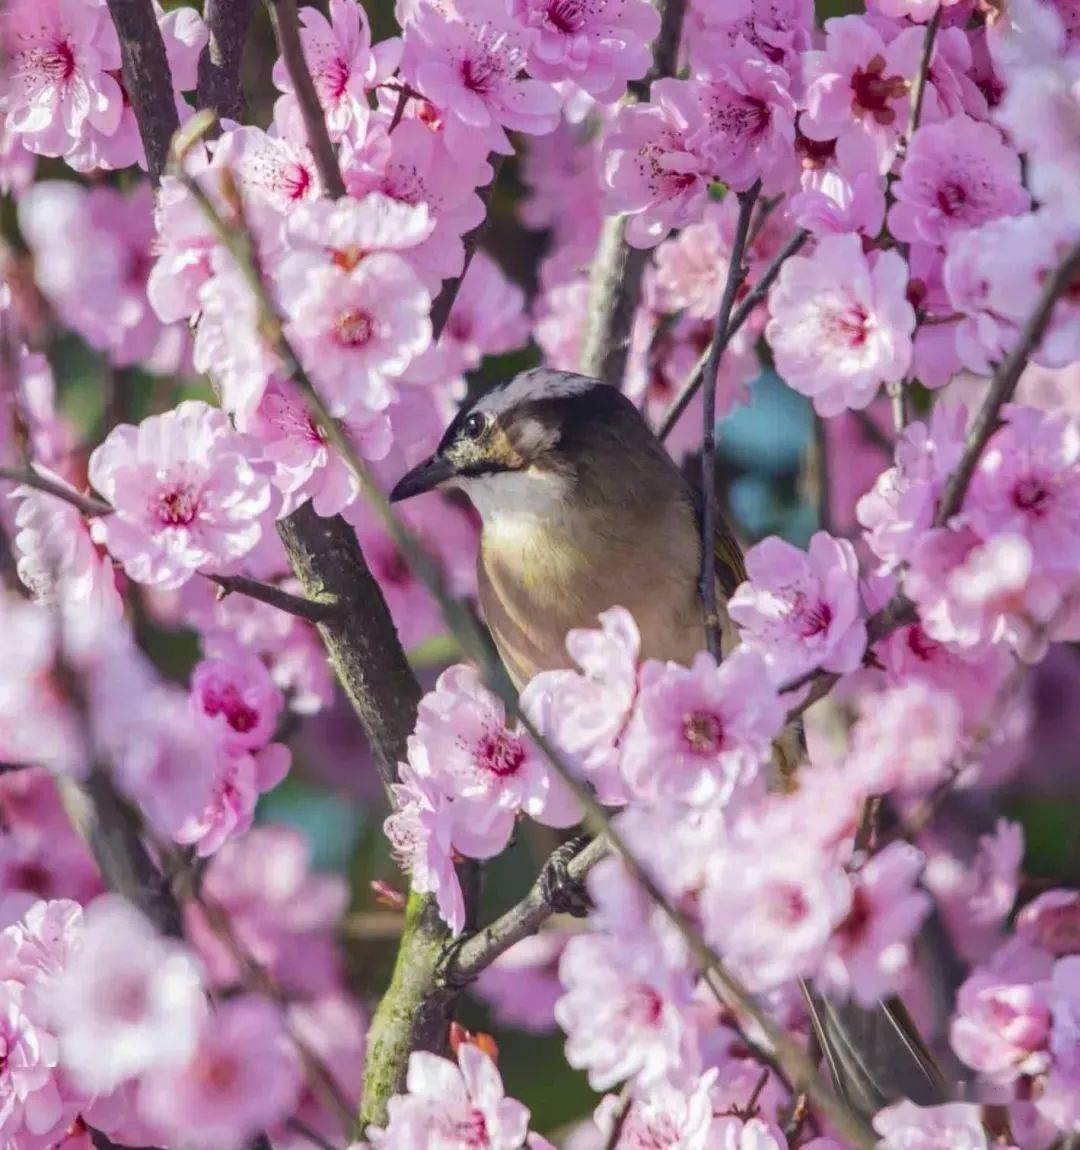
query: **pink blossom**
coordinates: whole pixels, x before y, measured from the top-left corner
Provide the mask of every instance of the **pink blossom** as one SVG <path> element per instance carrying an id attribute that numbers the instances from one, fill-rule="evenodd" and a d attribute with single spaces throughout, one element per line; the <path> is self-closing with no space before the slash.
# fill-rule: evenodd
<path id="1" fill-rule="evenodd" d="M 291 760 L 291 752 L 284 744 L 273 743 L 252 753 L 226 745 L 220 748 L 216 757 L 211 798 L 206 807 L 191 812 L 174 831 L 176 841 L 194 846 L 198 857 L 205 857 L 217 851 L 228 838 L 242 834 L 251 827 L 258 797 L 278 785 L 287 774 Z M 230 736 L 225 736 L 226 744 L 231 741 Z"/>
<path id="2" fill-rule="evenodd" d="M 56 1040 L 50 1032 L 35 1025 L 20 1006 L 19 996 L 6 983 L 0 986 L 0 1060 L 3 1068 L 0 1072 L 0 1136 L 10 1145 L 36 1150 L 37 1146 L 47 1148 L 71 1120 L 75 1107 L 73 1101 L 65 1102 L 58 1087 L 59 1061 Z"/>
<path id="3" fill-rule="evenodd" d="M 123 95 L 114 75 L 120 68 L 119 43 L 105 3 L 94 0 L 16 0 L 7 9 L 0 28 L 5 54 L 10 58 L 11 70 L 5 89 L 5 110 L 12 128 L 31 152 L 59 157 L 76 145 L 91 127 L 110 135 L 120 123 Z"/>
<path id="4" fill-rule="evenodd" d="M 409 875 L 412 889 L 417 892 L 435 894 L 440 915 L 454 933 L 460 933 L 465 924 L 464 898 L 455 869 L 451 838 L 454 818 L 450 800 L 442 793 L 435 780 L 406 763 L 398 765 L 400 782 L 392 787 L 396 809 L 385 821 L 384 830 L 398 862 Z M 494 848 L 483 853 L 499 853 L 509 840 L 510 827 L 504 824 L 506 833 L 496 836 Z"/>
<path id="5" fill-rule="evenodd" d="M 7 115 L 0 111 L 0 193 L 18 198 L 23 194 L 33 181 L 37 162 L 33 153 L 26 149 L 20 137 L 13 129 Z"/>
<path id="6" fill-rule="evenodd" d="M 517 1150 L 524 1146 L 530 1113 L 522 1104 L 506 1096 L 499 1072 L 490 1058 L 471 1043 L 462 1043 L 458 1050 L 458 1064 L 427 1052 L 414 1052 L 410 1055 L 406 1082 L 407 1094 L 391 1097 L 388 1106 L 388 1120 L 385 1128 L 369 1128 L 367 1135 L 374 1145 L 393 1150 L 432 1150 L 455 1147 L 465 1150 Z"/>
<path id="7" fill-rule="evenodd" d="M 340 959 L 333 936 L 349 896 L 342 876 L 312 871 L 309 842 L 299 832 L 282 826 L 260 826 L 229 842 L 209 861 L 204 878 L 205 893 L 228 915 L 231 928 L 247 954 L 272 973 L 276 982 L 291 995 L 316 996 L 332 992 L 340 983 Z M 197 906 L 186 907 L 186 929 L 206 965 L 209 980 L 217 987 L 234 985 L 242 978 L 236 956 L 204 920 Z"/>
<path id="8" fill-rule="evenodd" d="M 909 145 L 899 182 L 892 187 L 896 202 L 889 212 L 889 228 L 897 239 L 941 244 L 958 231 L 966 230 L 1003 215 L 1018 215 L 1028 208 L 1030 199 L 1021 182 L 1019 155 L 1005 144 L 994 127 L 959 115 L 943 124 L 927 124 L 917 130 Z"/>
<path id="9" fill-rule="evenodd" d="M 733 1116 L 723 1116 L 715 1121 L 711 1145 L 715 1145 L 718 1150 L 787 1150 L 787 1142 L 780 1130 L 771 1124 L 757 1118 L 745 1118 Z"/>
<path id="10" fill-rule="evenodd" d="M 556 1019 L 567 1035 L 566 1058 L 571 1066 L 586 1070 L 592 1089 L 605 1090 L 632 1076 L 643 1086 L 665 1079 L 669 1074 L 695 1069 L 694 1032 L 688 1011 L 691 989 L 688 974 L 653 962 L 651 956 L 604 935 L 577 935 L 568 942 L 560 963 L 560 977 L 566 990 L 555 1006 Z"/>
<path id="11" fill-rule="evenodd" d="M 887 568 L 893 568 L 910 559 L 914 545 L 931 524 L 947 478 L 957 465 L 963 452 L 966 434 L 967 412 L 962 408 L 938 402 L 933 408 L 929 422 L 912 422 L 904 430 L 895 448 L 895 466 L 881 473 L 872 489 L 857 502 L 856 515 L 866 531 L 866 542 Z"/>
<path id="12" fill-rule="evenodd" d="M 1040 895 L 1021 910 L 1016 921 L 1016 930 L 1018 937 L 1028 940 L 1056 957 L 1072 954 L 1080 954 L 1080 893 L 1068 890 L 1049 890 Z"/>
<path id="13" fill-rule="evenodd" d="M 126 424 L 116 427 L 89 458 L 90 483 L 115 507 L 114 513 L 99 520 L 96 526 L 101 541 L 135 581 L 165 588 L 179 587 L 201 567 L 220 567 L 242 557 L 257 544 L 264 528 L 260 520 L 272 509 L 271 488 L 263 469 L 250 462 L 250 441 L 233 432 L 224 413 L 197 401 L 185 401 L 169 412 L 147 418 L 137 427 Z"/>
<path id="14" fill-rule="evenodd" d="M 64 1067 L 78 1084 L 90 1091 L 108 1091 L 134 1076 L 159 1068 L 170 1077 L 195 1053 L 198 1030 L 206 1010 L 197 966 L 183 945 L 159 936 L 146 918 L 117 895 L 104 895 L 87 909 L 79 942 L 63 970 L 42 994 L 60 1042 Z"/>
<path id="15" fill-rule="evenodd" d="M 478 368 L 485 355 L 498 355 L 517 349 L 527 342 L 528 325 L 524 315 L 525 297 L 521 289 L 510 281 L 496 262 L 480 249 L 471 262 L 439 340 L 439 351 L 448 361 L 444 367 L 448 374 L 458 375 Z"/>
<path id="16" fill-rule="evenodd" d="M 994 1082 L 1009 1083 L 1024 1075 L 1037 1076 L 1048 1067 L 1050 1059 L 1047 1048 L 1051 1018 L 1044 996 L 1032 984 L 1011 980 L 989 969 L 979 968 L 963 984 L 958 992 L 957 1013 L 950 1026 L 950 1041 L 957 1055 L 963 1062 Z"/>
<path id="17" fill-rule="evenodd" d="M 925 794 L 945 778 L 960 749 L 963 713 L 956 696 L 915 678 L 883 692 L 863 696 L 858 723 L 853 730 L 850 768 L 856 770 L 869 787 L 881 792 L 894 790 L 907 795 Z"/>
<path id="18" fill-rule="evenodd" d="M 912 73 L 888 46 L 874 23 L 862 16 L 852 15 L 825 20 L 825 42 L 823 50 L 806 51 L 802 57 L 806 87 L 806 110 L 800 118 L 800 130 L 813 141 L 827 141 L 849 134 L 864 134 L 873 142 L 882 172 L 886 171 L 895 152 L 897 139 L 906 121 L 908 102 L 908 79 Z"/>
<path id="19" fill-rule="evenodd" d="M 316 166 L 305 139 L 297 140 L 278 127 L 273 135 L 253 126 L 239 126 L 225 133 L 215 144 L 211 169 L 229 168 L 243 194 L 255 207 L 284 212 L 297 204 L 315 199 L 322 190 Z"/>
<path id="20" fill-rule="evenodd" d="M 697 222 L 703 212 L 710 178 L 709 164 L 697 147 L 706 126 L 698 85 L 665 77 L 651 86 L 649 104 L 627 106 L 620 110 L 604 142 L 603 163 L 608 210 L 630 214 L 626 239 L 636 247 L 653 247 L 673 229 Z"/>
<path id="21" fill-rule="evenodd" d="M 1076 1041 L 1080 1022 L 1080 955 L 1060 958 L 1055 964 L 1050 979 L 1044 986 L 1052 1017 L 1049 1045 L 1053 1060 L 1042 1094 L 1036 1100 L 1036 1106 L 1042 1115 L 1061 1130 L 1076 1130 L 1080 1125 L 1080 1105 L 1078 1101 L 1077 1083 L 1080 1079 L 1080 1044 Z"/>
<path id="22" fill-rule="evenodd" d="M 256 751 L 271 740 L 284 703 L 283 695 L 274 685 L 263 663 L 252 655 L 241 655 L 231 660 L 217 659 L 203 660 L 194 668 L 191 678 L 192 704 L 196 711 L 212 719 L 222 729 L 226 747 L 241 751 Z"/>
<path id="23" fill-rule="evenodd" d="M 129 195 L 105 186 L 86 188 L 70 182 L 42 181 L 29 190 L 19 203 L 19 226 L 35 256 L 36 282 L 64 322 L 119 367 L 150 360 L 165 350 L 166 333 L 147 300 L 147 281 L 152 261 L 151 246 L 154 234 L 151 188 L 146 184 L 136 185 Z M 175 371 L 178 358 L 176 350 L 160 364 L 159 370 Z M 173 332 L 175 347 L 180 348 L 179 333 Z"/>
<path id="24" fill-rule="evenodd" d="M 770 295 L 770 319 L 765 333 L 773 352 L 779 373 L 791 387 L 812 399 L 819 414 L 832 417 L 846 408 L 860 409 L 868 406 L 882 383 L 895 383 L 904 378 L 910 364 L 915 315 L 905 296 L 908 268 L 895 252 L 882 252 L 872 261 L 864 254 L 857 235 L 828 235 L 821 238 L 813 255 L 788 258 Z"/>
<path id="25" fill-rule="evenodd" d="M 801 182 L 803 190 L 793 197 L 790 209 L 797 223 L 817 235 L 857 232 L 876 238 L 885 221 L 885 190 L 872 143 L 862 135 L 846 134 L 836 141 L 833 162 L 821 165 L 805 163 Z"/>
<path id="26" fill-rule="evenodd" d="M 166 175 L 161 182 L 156 199 L 154 220 L 156 232 L 153 246 L 156 258 L 149 272 L 147 283 L 148 300 L 159 318 L 166 323 L 188 318 L 199 310 L 199 290 L 213 273 L 211 253 L 218 244 L 201 209 L 177 177 Z"/>
<path id="27" fill-rule="evenodd" d="M 712 1069 L 697 1080 L 692 1091 L 682 1091 L 666 1081 L 658 1083 L 642 1095 L 635 1095 L 624 1115 L 620 1101 L 615 1095 L 607 1095 L 594 1112 L 594 1124 L 608 1140 L 612 1150 L 634 1150 L 638 1147 L 667 1146 L 677 1150 L 703 1150 L 721 1144 L 713 1142 L 711 1135 L 716 1129 L 710 1092 L 717 1072 Z M 617 1140 L 610 1143 L 617 1122 L 621 1123 Z"/>
<path id="28" fill-rule="evenodd" d="M 774 682 L 781 684 L 816 667 L 843 674 L 858 668 L 866 645 L 866 629 L 861 617 L 858 587 L 858 564 L 852 544 L 819 531 L 811 540 L 806 553 L 773 536 L 748 551 L 745 564 L 750 581 L 741 584 L 727 604 L 730 616 L 739 627 L 742 644 L 761 655 Z"/>
<path id="29" fill-rule="evenodd" d="M 874 1127 L 881 1136 L 880 1150 L 938 1150 L 944 1146 L 952 1150 L 988 1150 L 989 1143 L 981 1121 L 980 1106 L 969 1103 L 952 1103 L 931 1107 L 920 1107 L 909 1101 L 903 1101 L 878 1112 L 874 1119 Z"/>
<path id="30" fill-rule="evenodd" d="M 580 671 L 546 671 L 533 678 L 522 693 L 521 706 L 541 732 L 586 777 L 603 803 L 625 802 L 626 792 L 619 769 L 620 744 L 637 696 L 637 664 L 641 640 L 634 620 L 624 608 L 613 608 L 599 615 L 600 630 L 574 629 L 567 633 L 567 652 Z"/>
<path id="31" fill-rule="evenodd" d="M 931 909 L 931 900 L 927 894 L 915 887 L 924 863 L 922 852 L 904 842 L 893 842 L 867 860 L 855 875 L 848 914 L 834 931 L 819 977 L 823 987 L 842 997 L 852 997 L 867 1008 L 901 989 L 912 971 L 914 939 Z"/>
<path id="32" fill-rule="evenodd" d="M 512 12 L 520 24 L 536 31 L 528 47 L 528 67 L 532 77 L 554 83 L 569 79 L 600 102 L 611 103 L 622 95 L 628 81 L 643 77 L 651 64 L 650 44 L 659 33 L 660 21 L 656 9 L 642 0 L 513 0 Z"/>
<path id="33" fill-rule="evenodd" d="M 473 809 L 522 810 L 533 817 L 556 826 L 572 825 L 580 816 L 577 805 L 551 773 L 541 754 L 524 733 L 509 727 L 502 701 L 484 686 L 476 669 L 458 664 L 440 674 L 435 691 L 427 693 L 419 704 L 415 734 L 410 742 L 410 756 L 415 763 L 419 747 L 436 778 L 451 797 L 465 804 L 458 819 L 477 822 Z"/>
<path id="34" fill-rule="evenodd" d="M 393 253 L 381 252 L 368 256 L 350 271 L 335 266 L 309 270 L 293 291 L 285 290 L 288 334 L 334 415 L 345 415 L 354 403 L 376 412 L 386 408 L 395 396 L 393 381 L 427 345 L 431 338 L 430 297 L 406 261 Z"/>
<path id="35" fill-rule="evenodd" d="M 687 13 L 685 39 L 689 48 L 692 67 L 707 76 L 717 64 L 721 65 L 745 45 L 753 49 L 761 58 L 782 66 L 796 83 L 800 79 L 801 55 L 810 45 L 814 21 L 812 5 L 805 0 L 740 0 L 736 4 L 723 0 L 700 0 Z"/>
<path id="36" fill-rule="evenodd" d="M 645 795 L 671 795 L 693 803 L 730 799 L 734 792 L 753 783 L 771 752 L 771 742 L 783 725 L 783 709 L 759 654 L 738 650 L 718 665 L 709 653 L 700 653 L 688 669 L 673 663 L 645 662 L 640 675 L 640 693 L 637 706 L 626 732 L 622 760 L 624 774 L 631 787 Z"/>
<path id="37" fill-rule="evenodd" d="M 348 0 L 331 0 L 329 21 L 316 7 L 306 6 L 299 9 L 301 43 L 332 139 L 336 140 L 347 133 L 363 134 L 370 112 L 366 92 L 386 80 L 395 69 L 401 52 L 401 41 L 393 37 L 372 47 L 370 27 L 363 7 Z M 284 60 L 280 59 L 274 65 L 272 77 L 276 88 L 294 98 L 292 84 Z"/>
<path id="38" fill-rule="evenodd" d="M 253 1134 L 281 1120 L 292 1111 L 300 1090 L 300 1070 L 286 1033 L 280 1008 L 250 994 L 219 1003 L 212 1015 L 205 1016 L 193 1054 L 184 1069 L 147 1072 L 140 1085 L 138 1101 L 140 1111 L 175 1141 L 191 1140 L 209 1148 L 226 1148 L 244 1144 Z"/>
<path id="39" fill-rule="evenodd" d="M 529 38 L 503 7 L 488 0 L 474 0 L 458 5 L 455 16 L 424 0 L 405 29 L 405 51 L 402 63 L 402 75 L 432 101 L 442 114 L 447 147 L 453 155 L 472 156 L 478 148 L 510 155 L 512 148 L 506 135 L 506 128 L 541 135 L 554 129 L 558 120 L 559 98 L 551 87 L 540 80 L 520 78 L 526 62 L 524 50 Z"/>
<path id="40" fill-rule="evenodd" d="M 692 148 L 702 154 L 711 167 L 711 174 L 735 191 L 744 191 L 760 177 L 766 192 L 784 188 L 794 175 L 795 103 L 788 89 L 789 79 L 783 70 L 746 51 L 737 51 L 715 70 L 713 77 L 699 92 L 706 125 L 688 140 Z"/>

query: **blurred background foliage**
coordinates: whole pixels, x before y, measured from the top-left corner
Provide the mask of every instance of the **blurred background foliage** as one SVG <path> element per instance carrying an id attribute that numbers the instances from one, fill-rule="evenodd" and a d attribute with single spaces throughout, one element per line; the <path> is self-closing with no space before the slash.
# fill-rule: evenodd
<path id="1" fill-rule="evenodd" d="M 378 906 L 371 889 L 373 879 L 404 887 L 381 832 L 385 804 L 359 726 L 341 703 L 328 713 L 300 720 L 292 740 L 295 765 L 286 782 L 262 801 L 259 819 L 293 824 L 310 839 L 316 866 L 347 874 L 353 892 L 352 911 L 341 932 L 355 988 L 372 1004 L 388 978 L 400 918 Z M 819 527 L 814 460 L 815 428 L 810 405 L 766 369 L 751 389 L 751 404 L 736 409 L 719 427 L 718 476 L 729 514 L 748 543 L 775 532 L 800 545 Z M 1023 790 L 1008 796 L 1004 813 L 1023 822 L 1027 844 L 1026 872 L 1033 891 L 1053 882 L 1080 883 L 1080 792 L 1076 749 L 1080 744 L 1080 652 L 1063 649 L 1037 674 L 1035 732 L 1031 754 L 1039 758 L 1037 770 L 1025 773 Z M 51 351 L 61 408 L 93 446 L 116 421 L 136 422 L 185 398 L 214 398 L 203 379 L 151 376 L 136 370 L 113 371 L 75 336 L 64 337 Z M 507 1091 L 533 1109 L 538 1130 L 550 1132 L 589 1112 L 596 1100 L 583 1078 L 564 1063 L 561 1034 L 533 1035 L 498 1024 L 477 1001 L 467 1003 L 463 1023 L 496 1035 Z M 531 299 L 544 236 L 522 230 L 515 213 L 523 192 L 514 158 L 502 167 L 484 245 Z M 508 852 L 487 868 L 482 919 L 492 917 L 522 895 L 555 843 L 548 828 L 524 825 Z M 269 76 L 276 53 L 265 7 L 259 4 L 243 68 L 249 120 L 264 126 L 270 123 L 275 95 Z M 200 654 L 193 633 L 165 630 L 146 618 L 139 629 L 144 645 L 166 675 L 183 681 Z M 469 382 L 476 391 L 538 362 L 537 349 L 532 345 L 512 354 L 490 358 Z M 450 641 L 436 641 L 411 654 L 426 684 L 455 656 Z M 392 0 L 365 0 L 375 40 L 396 33 Z M 819 21 L 862 8 L 849 0 L 824 0 L 817 5 Z M 79 178 L 59 161 L 43 161 L 39 179 Z M 4 200 L 0 228 L 17 243 L 11 204 Z M 125 187 L 132 173 L 100 177 Z M 844 468 L 846 459 L 830 460 L 830 467 Z M 184 0 L 163 0 L 168 9 Z"/>

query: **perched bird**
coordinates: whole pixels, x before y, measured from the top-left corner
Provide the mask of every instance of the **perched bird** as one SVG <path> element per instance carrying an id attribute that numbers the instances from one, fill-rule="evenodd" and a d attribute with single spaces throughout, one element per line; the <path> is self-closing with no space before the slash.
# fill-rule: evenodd
<path id="1" fill-rule="evenodd" d="M 595 627 L 598 613 L 618 604 L 631 612 L 641 633 L 642 657 L 688 663 L 705 647 L 705 617 L 700 596 L 700 499 L 630 400 L 614 386 L 577 374 L 540 368 L 524 373 L 487 392 L 457 413 L 434 454 L 399 480 L 390 497 L 394 502 L 440 487 L 457 487 L 470 499 L 482 519 L 478 574 L 480 605 L 498 651 L 519 690 L 538 672 L 569 666 L 564 639 L 571 628 Z M 922 1104 L 941 1101 L 939 1072 L 899 1003 L 883 1003 L 877 1011 L 833 1007 L 807 993 L 811 1015 L 837 1088 L 864 1114 L 902 1095 Z M 721 522 L 714 541 L 723 653 L 735 645 L 736 637 L 723 605 L 746 575 L 740 549 L 731 529 Z M 775 762 L 782 773 L 792 769 L 800 758 L 801 734 L 793 728 L 777 741 Z"/>

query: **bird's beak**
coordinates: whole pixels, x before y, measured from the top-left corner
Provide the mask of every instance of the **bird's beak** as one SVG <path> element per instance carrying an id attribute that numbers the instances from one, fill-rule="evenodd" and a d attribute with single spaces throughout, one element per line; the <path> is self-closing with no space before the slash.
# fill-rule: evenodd
<path id="1" fill-rule="evenodd" d="M 455 474 L 455 469 L 449 461 L 438 455 L 433 455 L 413 468 L 400 479 L 391 492 L 389 498 L 392 504 L 431 490 Z"/>

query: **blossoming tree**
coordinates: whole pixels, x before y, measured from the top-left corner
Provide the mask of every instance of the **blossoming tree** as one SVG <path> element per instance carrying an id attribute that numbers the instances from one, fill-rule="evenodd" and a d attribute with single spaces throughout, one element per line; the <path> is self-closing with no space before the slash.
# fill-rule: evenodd
<path id="1" fill-rule="evenodd" d="M 0 14 L 0 639 L 0 1146 L 14 1150 L 374 1146 L 405 1150 L 676 1150 L 1067 1149 L 1080 1140 L 1080 894 L 1026 881 L 1024 828 L 1002 805 L 1054 753 L 1075 785 L 1080 573 L 1080 23 L 1068 0 L 874 0 L 844 16 L 781 0 L 397 0 L 392 18 L 352 0 L 268 0 L 269 27 L 251 1 L 8 0 Z M 621 386 L 703 487 L 706 533 L 717 517 L 716 418 L 756 401 L 748 386 L 767 370 L 813 405 L 807 476 L 820 521 L 805 549 L 772 535 L 751 546 L 729 610 L 740 642 L 721 662 L 709 635 L 689 667 L 642 658 L 636 619 L 618 603 L 566 639 L 567 669 L 540 673 L 518 697 L 489 653 L 473 615 L 475 526 L 464 504 L 433 494 L 396 517 L 381 492 L 432 447 L 459 404 L 493 372 L 538 360 Z M 354 864 L 378 894 L 315 867 L 306 835 L 259 813 L 301 773 L 360 798 L 403 871 Z M 469 991 L 486 1001 L 491 1031 L 562 1032 L 565 1059 L 599 1096 L 568 1126 L 508 1095 L 501 1073 L 534 1074 L 457 1020 Z M 857 1098 L 824 1035 L 850 1010 L 887 1010 L 934 1073 L 929 1094 Z M 535 855 L 532 885 L 481 898 L 514 841 Z M 808 744 L 781 780 L 771 772 L 773 742 L 802 715 Z M 511 281 L 499 258 L 543 250 L 535 264 Z"/>

